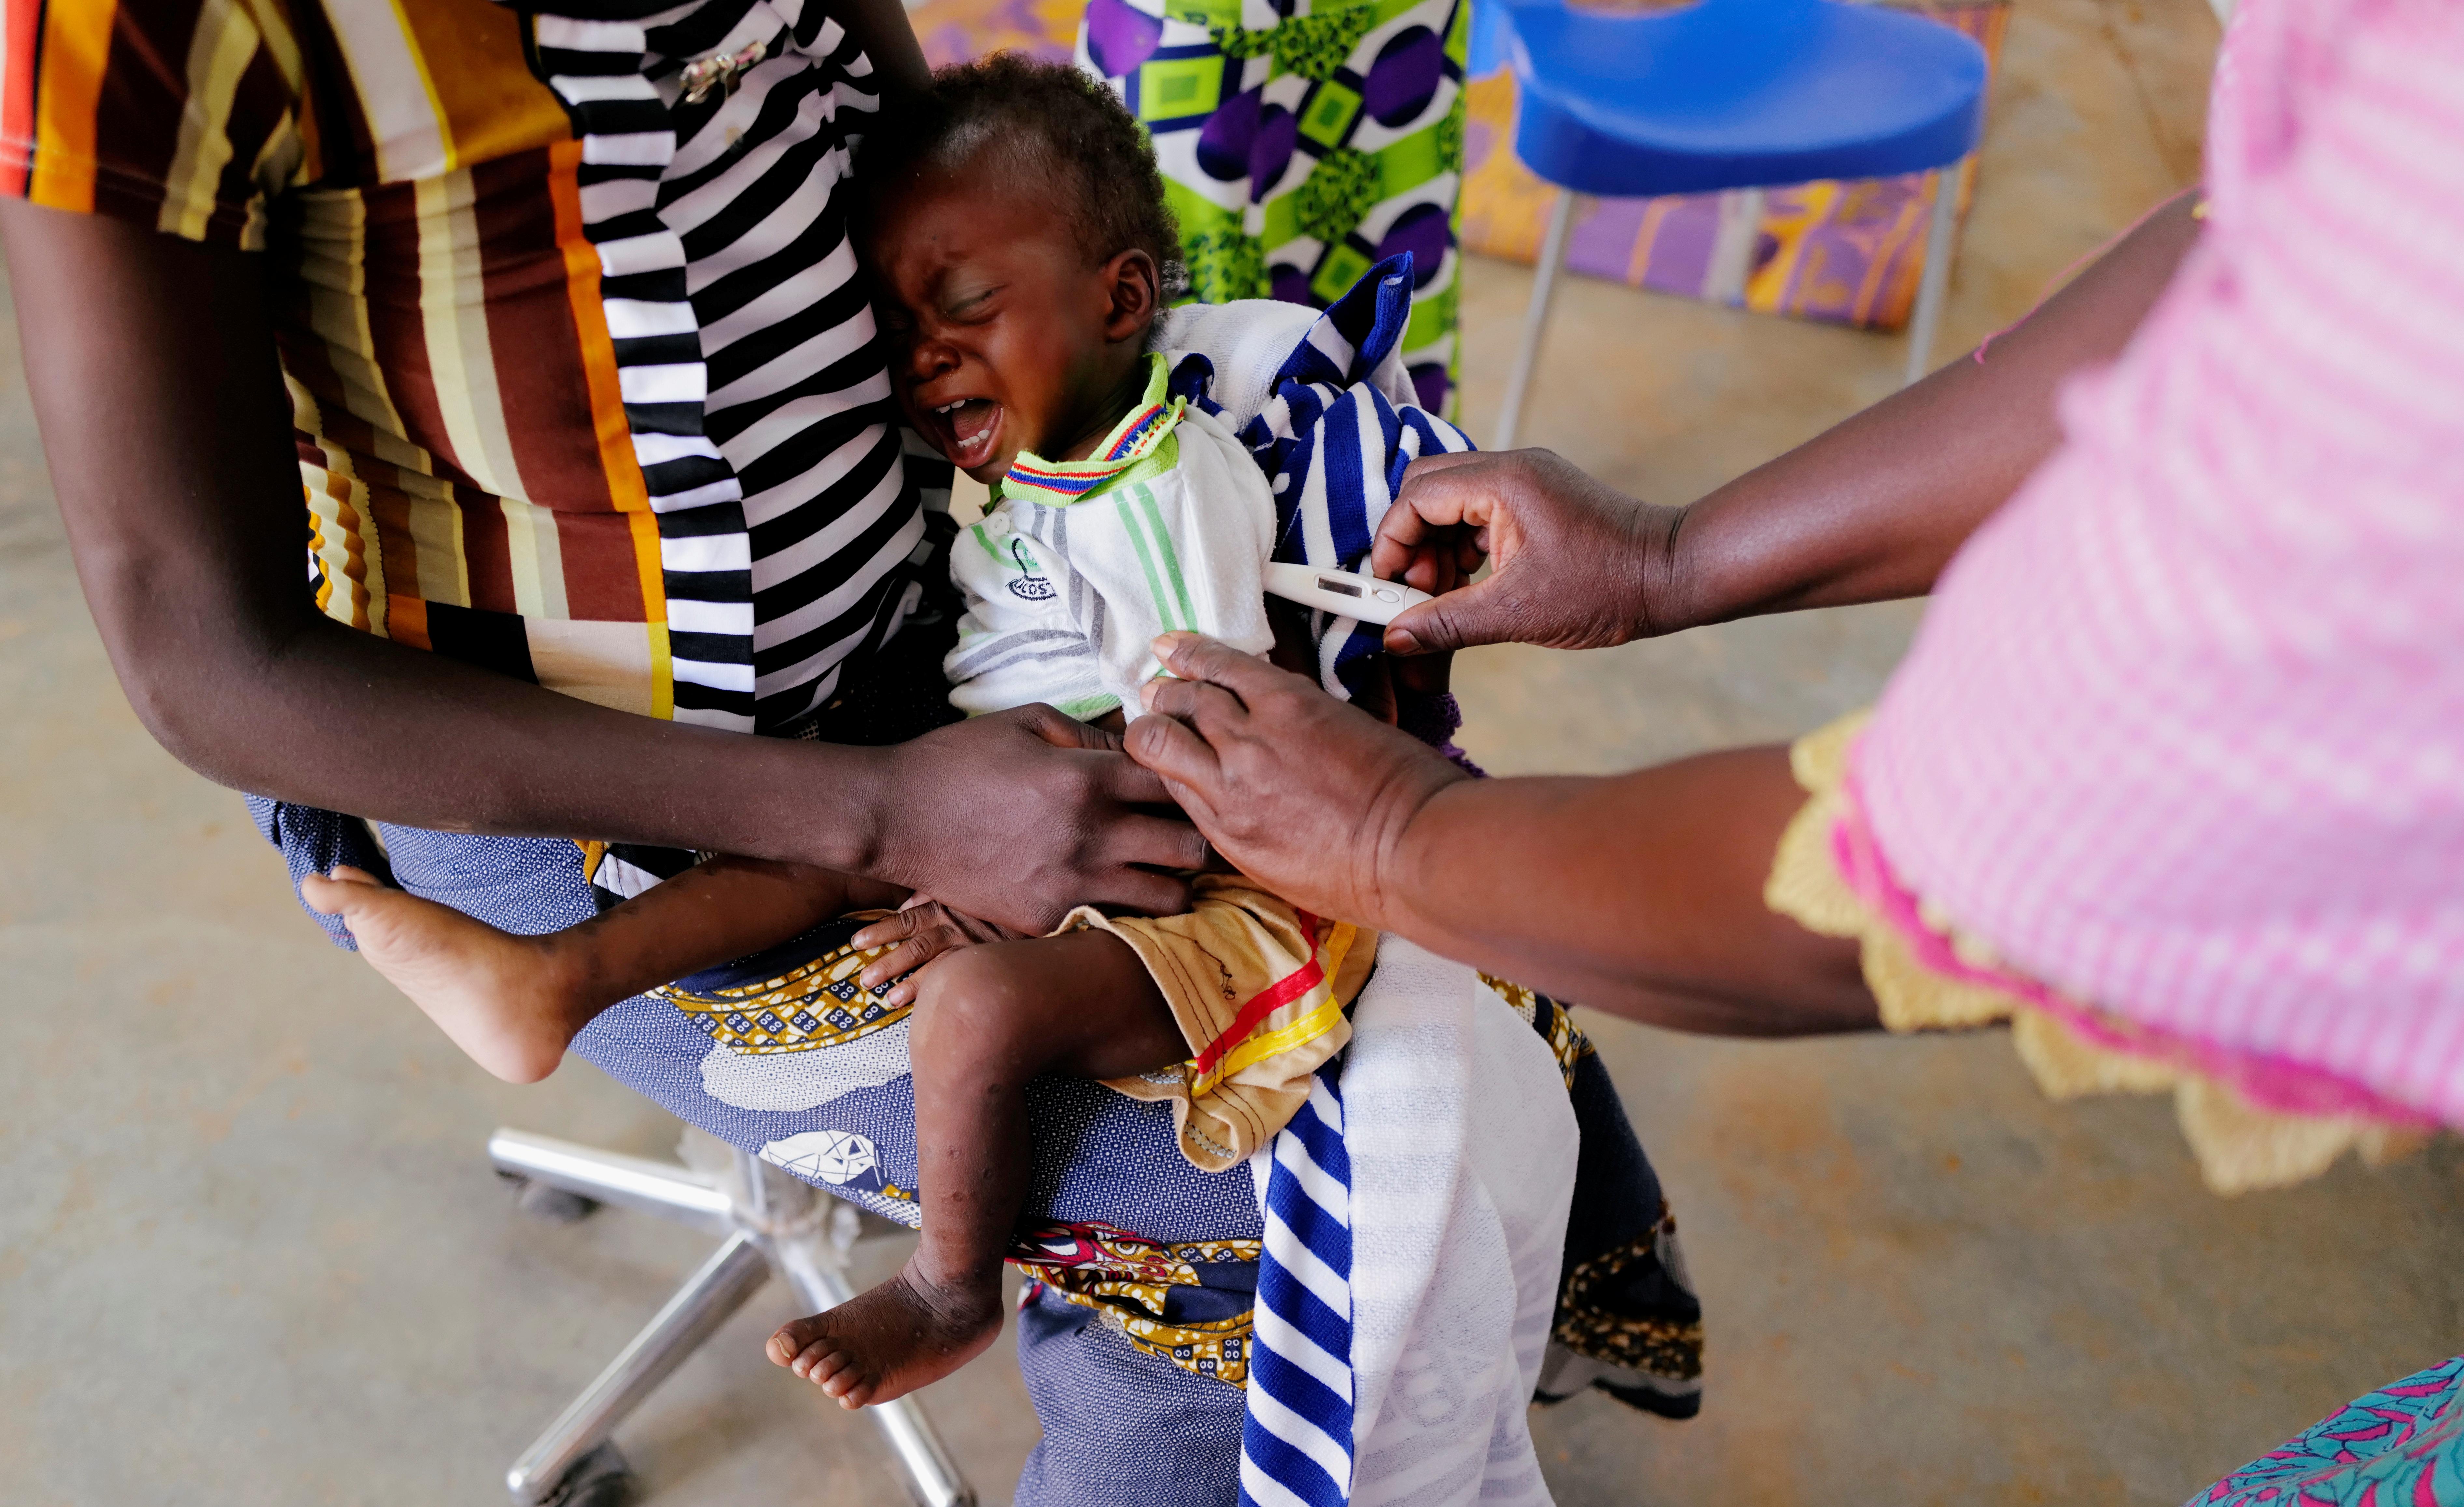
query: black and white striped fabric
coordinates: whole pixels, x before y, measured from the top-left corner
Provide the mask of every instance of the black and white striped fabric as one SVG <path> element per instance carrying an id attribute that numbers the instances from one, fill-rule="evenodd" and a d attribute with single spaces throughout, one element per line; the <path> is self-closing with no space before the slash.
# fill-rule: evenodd
<path id="1" fill-rule="evenodd" d="M 677 720 L 741 731 L 776 731 L 825 702 L 849 666 L 890 635 L 916 599 L 912 575 L 928 552 L 921 499 L 902 462 L 900 426 L 839 190 L 863 123 L 879 106 L 870 63 L 840 26 L 806 0 L 701 0 L 626 21 L 542 14 L 532 17 L 539 70 L 571 113 L 583 146 L 579 181 L 583 229 L 603 262 L 602 292 L 628 425 L 659 529 Z M 714 56 L 737 64 L 698 100 L 687 98 L 686 70 Z"/>

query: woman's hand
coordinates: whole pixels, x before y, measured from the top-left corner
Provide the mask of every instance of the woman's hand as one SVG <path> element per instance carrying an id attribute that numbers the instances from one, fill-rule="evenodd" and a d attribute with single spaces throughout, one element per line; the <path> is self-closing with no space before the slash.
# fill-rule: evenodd
<path id="1" fill-rule="evenodd" d="M 1313 683 L 1197 634 L 1168 634 L 1155 642 L 1158 658 L 1179 679 L 1151 681 L 1141 693 L 1149 713 L 1129 727 L 1130 755 L 1156 774 L 1209 841 L 1243 872 L 1304 908 L 1375 927 L 1388 926 L 1383 872 L 1410 822 L 1435 793 L 1469 776 L 1411 736 L 1325 694 Z"/>
<path id="2" fill-rule="evenodd" d="M 1959 360 L 1681 510 L 1635 502 L 1546 450 L 1454 454 L 1414 464 L 1372 547 L 1371 571 L 1434 592 L 1486 553 L 1495 568 L 1487 580 L 1405 612 L 1386 630 L 1385 646 L 1398 655 L 1511 641 L 1565 648 L 1597 647 L 1756 614 L 1891 600 L 1926 594 L 1951 557 L 2059 442 L 2054 394 L 2069 375 L 2120 353 L 2199 234 L 2188 192 L 2123 237 L 2109 252 L 1974 359 Z"/>
<path id="3" fill-rule="evenodd" d="M 1547 992 L 1654 1024 L 1726 1034 L 1779 1035 L 1872 1027 L 1876 1018 L 1853 942 L 1815 936 L 1765 906 L 1762 885 L 1782 830 L 1803 802 L 1783 748 L 1736 751 L 1610 779 L 1472 779 L 1415 740 L 1324 694 L 1313 685 L 1205 638 L 1168 634 L 1155 647 L 1178 680 L 1151 682 L 1144 694 L 1150 712 L 1129 728 L 1129 753 L 1160 775 L 1207 837 L 1246 874 L 1300 906 L 1408 937 L 1429 950 Z"/>
<path id="4" fill-rule="evenodd" d="M 1620 494 L 1548 450 L 1449 454 L 1421 460 L 1410 467 L 1397 501 L 1382 519 L 1371 555 L 1371 573 L 1445 595 L 1405 612 L 1386 630 L 1385 646 L 1408 656 L 1508 641 L 1569 649 L 1609 646 L 1663 630 L 1657 622 L 1670 615 L 1660 600 L 1677 586 L 1668 565 L 1682 510 L 1654 507 Z M 1459 591 L 1448 590 L 1485 556 L 1494 562 L 1489 579 Z"/>
<path id="5" fill-rule="evenodd" d="M 1168 916 L 1185 909 L 1190 886 L 1171 871 L 1199 869 L 1205 862 L 1206 842 L 1171 806 L 1163 782 L 1121 753 L 1121 737 L 1067 716 L 1048 706 L 1035 705 L 973 718 L 883 751 L 888 766 L 869 787 L 880 820 L 856 870 L 923 890 L 960 911 L 1039 936 L 1080 903 Z"/>

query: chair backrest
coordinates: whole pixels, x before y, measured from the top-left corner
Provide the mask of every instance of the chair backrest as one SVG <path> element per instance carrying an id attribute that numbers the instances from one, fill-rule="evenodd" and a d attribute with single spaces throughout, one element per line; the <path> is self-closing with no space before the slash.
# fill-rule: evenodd
<path id="1" fill-rule="evenodd" d="M 1568 6 L 1564 0 L 1487 0 L 1500 16 L 1503 49 L 1522 83 L 1516 155 L 1547 180 L 1592 193 L 1633 194 L 1696 191 L 1834 177 L 1877 176 L 1940 166 L 1971 151 L 1981 128 L 1987 64 L 1978 44 L 1947 26 L 1890 8 L 1831 0 L 1700 0 L 1682 9 L 1620 12 Z"/>

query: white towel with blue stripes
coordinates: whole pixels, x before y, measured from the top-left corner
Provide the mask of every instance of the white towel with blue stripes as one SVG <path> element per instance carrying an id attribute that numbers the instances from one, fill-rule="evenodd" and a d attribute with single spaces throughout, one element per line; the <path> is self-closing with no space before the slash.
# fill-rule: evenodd
<path id="1" fill-rule="evenodd" d="M 1389 936 L 1354 1013 L 1354 1035 L 1336 1078 L 1252 1164 L 1267 1216 L 1268 1255 L 1261 1278 L 1241 1500 L 1265 1507 L 1349 1502 L 1358 1507 L 1546 1507 L 1551 1501 L 1526 1422 L 1551 1325 L 1579 1136 L 1558 1064 L 1545 1043 L 1471 970 Z M 1339 1224 L 1341 1270 L 1295 1243 L 1324 1244 L 1325 1226 Z M 1339 1170 L 1343 1219 L 1324 1207 Z M 1344 1347 L 1327 1343 L 1328 1319 L 1340 1317 Z M 1326 1135 L 1330 1108 L 1340 1129 Z"/>
<path id="2" fill-rule="evenodd" d="M 1551 1501 L 1526 1425 L 1552 1319 L 1579 1136 L 1560 1070 L 1547 1045 L 1470 970 L 1390 936 L 1354 1011 L 1353 1044 L 1315 1084 L 1309 1102 L 1253 1161 L 1265 1225 L 1241 1471 L 1242 1507 L 1492 1504 L 1541 1507 Z M 1448 423 L 1419 408 L 1395 349 L 1409 316 L 1412 266 L 1399 257 L 1380 265 L 1323 316 L 1288 305 L 1245 303 L 1175 310 L 1157 335 L 1176 388 L 1233 427 L 1268 480 L 1276 509 L 1274 558 L 1355 569 L 1411 459 L 1470 447 Z M 1338 696 L 1376 644 L 1376 630 L 1318 616 L 1320 682 Z"/>

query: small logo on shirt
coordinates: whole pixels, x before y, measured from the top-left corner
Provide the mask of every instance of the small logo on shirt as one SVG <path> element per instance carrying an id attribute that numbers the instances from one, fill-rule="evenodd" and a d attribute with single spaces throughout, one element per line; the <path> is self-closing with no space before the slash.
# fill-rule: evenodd
<path id="1" fill-rule="evenodd" d="M 1011 593 L 1023 601 L 1040 601 L 1052 600 L 1057 593 L 1048 579 L 1037 573 L 1037 563 L 1023 551 L 1022 542 L 1013 536 L 1010 549 L 1020 576 L 1008 581 L 1007 586 Z"/>

